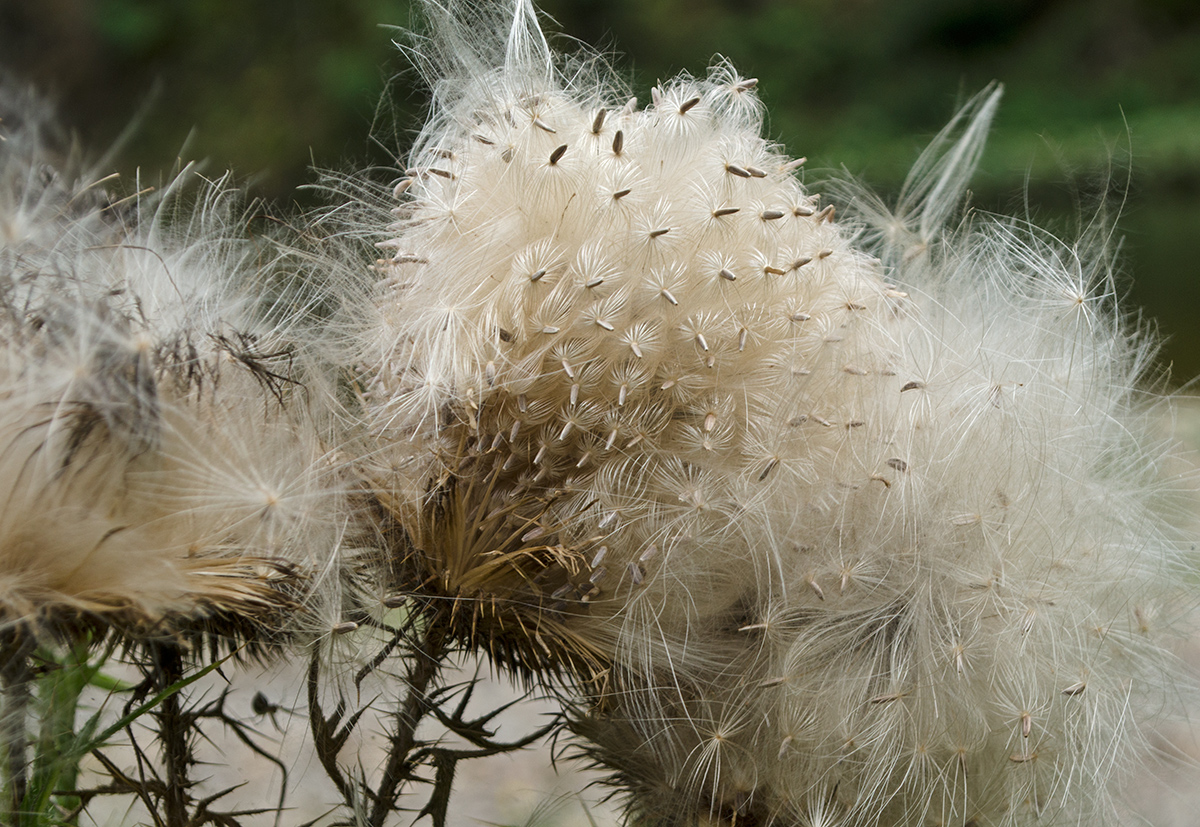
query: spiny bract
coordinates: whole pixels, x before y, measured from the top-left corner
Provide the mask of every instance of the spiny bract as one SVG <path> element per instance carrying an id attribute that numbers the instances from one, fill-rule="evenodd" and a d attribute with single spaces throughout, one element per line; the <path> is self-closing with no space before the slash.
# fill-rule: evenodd
<path id="1" fill-rule="evenodd" d="M 430 7 L 435 35 L 416 49 L 433 75 L 436 106 L 395 194 L 396 224 L 381 234 L 378 293 L 359 336 L 366 408 L 380 442 L 362 466 L 407 538 L 403 552 L 443 594 L 483 605 L 469 627 L 478 644 L 537 672 L 590 653 L 575 727 L 591 742 L 584 748 L 630 790 L 632 813 L 655 824 L 710 818 L 777 824 L 944 824 L 1103 823 L 1115 815 L 1109 791 L 1140 745 L 1138 719 L 1165 681 L 1161 638 L 1175 556 L 1151 507 L 1159 448 L 1148 441 L 1148 415 L 1133 388 L 1146 354 L 1118 319 L 1104 263 L 1012 222 L 970 215 L 954 230 L 943 226 L 959 201 L 1000 95 L 991 89 L 972 101 L 923 158 L 895 215 L 865 200 L 855 225 L 796 179 L 797 162 L 763 139 L 756 82 L 719 63 L 704 80 L 683 76 L 653 89 L 649 107 L 615 93 L 594 62 L 559 66 L 525 1 L 503 22 L 478 9 Z"/>

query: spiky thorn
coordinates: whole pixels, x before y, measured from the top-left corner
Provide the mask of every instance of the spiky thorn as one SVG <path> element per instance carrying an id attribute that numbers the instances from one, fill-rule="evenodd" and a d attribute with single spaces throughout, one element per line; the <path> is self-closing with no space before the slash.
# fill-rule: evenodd
<path id="1" fill-rule="evenodd" d="M 366 824 L 370 827 L 383 827 L 388 815 L 396 810 L 402 784 L 412 778 L 413 753 L 418 744 L 415 731 L 421 721 L 433 706 L 431 702 L 431 685 L 439 673 L 451 646 L 447 631 L 452 625 L 444 609 L 431 616 L 418 635 L 409 658 L 406 679 L 407 693 L 402 703 L 393 716 L 393 729 L 387 740 L 388 758 L 376 790 L 366 792 L 372 803 Z"/>
<path id="2" fill-rule="evenodd" d="M 320 704 L 320 674 L 321 658 L 319 652 L 314 651 L 308 672 L 306 683 L 309 713 L 309 725 L 316 754 L 327 776 L 337 789 L 343 800 L 349 804 L 357 800 L 357 790 L 344 776 L 337 762 L 337 755 L 350 737 L 367 707 L 363 707 L 350 716 L 343 724 L 346 708 L 345 699 L 340 699 L 332 714 L 326 717 Z"/>
<path id="3" fill-rule="evenodd" d="M 135 779 L 123 771 L 99 749 L 93 749 L 91 755 L 97 759 L 112 782 L 105 786 L 87 790 L 76 791 L 84 805 L 97 796 L 101 795 L 133 793 L 151 814 L 157 814 L 156 805 L 152 794 L 153 787 L 147 784 L 144 774 Z M 139 751 L 139 769 L 142 765 L 140 750 Z"/>
<path id="4" fill-rule="evenodd" d="M 426 815 L 430 816 L 434 827 L 445 827 L 447 813 L 457 762 L 464 759 L 481 758 L 520 750 L 556 731 L 560 727 L 559 715 L 554 716 L 548 724 L 515 741 L 501 742 L 494 740 L 495 730 L 488 728 L 496 717 L 523 699 L 508 702 L 474 719 L 465 718 L 466 708 L 478 683 L 478 673 L 473 680 L 467 681 L 454 711 L 449 713 L 442 709 L 438 696 L 456 691 L 458 687 L 446 687 L 430 695 L 432 713 L 446 729 L 470 743 L 474 749 L 454 749 L 432 745 L 419 748 L 411 760 L 414 765 L 425 762 L 432 764 L 434 771 L 433 790 L 426 804 L 417 815 L 418 819 Z"/>
<path id="5" fill-rule="evenodd" d="M 232 688 L 227 686 L 216 699 L 189 713 L 193 720 L 213 719 L 219 722 L 251 751 L 277 766 L 281 774 L 280 793 L 276 808 L 232 813 L 209 813 L 207 806 L 235 788 L 231 788 L 203 799 L 196 804 L 193 820 L 197 823 L 204 823 L 201 819 L 210 815 L 222 818 L 227 816 L 256 814 L 262 812 L 272 812 L 276 813 L 275 824 L 278 827 L 285 807 L 288 787 L 288 775 L 286 763 L 279 757 L 270 753 L 257 743 L 250 734 L 257 734 L 245 723 L 231 716 L 224 708 Z"/>
<path id="6" fill-rule="evenodd" d="M 167 696 L 153 715 L 157 722 L 157 735 L 161 746 L 167 785 L 163 793 L 166 827 L 189 827 L 191 820 L 189 816 L 190 789 L 192 785 L 189 770 L 195 759 L 192 749 L 194 722 L 184 710 L 180 692 L 174 692 Z M 172 640 L 163 642 L 153 642 L 148 646 L 152 671 L 148 680 L 155 692 L 160 692 L 180 682 L 184 676 L 183 652 L 179 644 Z"/>

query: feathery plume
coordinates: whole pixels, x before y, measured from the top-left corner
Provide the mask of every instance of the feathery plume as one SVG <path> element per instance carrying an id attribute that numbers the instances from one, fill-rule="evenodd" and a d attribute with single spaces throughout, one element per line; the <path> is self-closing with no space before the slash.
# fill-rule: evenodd
<path id="1" fill-rule="evenodd" d="M 6 114 L 0 152 L 0 521 L 0 624 L 34 631 L 98 619 L 152 629 L 164 619 L 170 629 L 220 617 L 227 630 L 275 629 L 296 609 L 336 550 L 340 479 L 322 424 L 319 396 L 304 389 L 306 353 L 292 327 L 303 310 L 303 296 L 273 283 L 259 261 L 268 248 L 235 238 L 239 230 L 238 196 L 226 180 L 205 183 L 186 169 L 159 195 L 145 188 L 117 201 L 109 195 L 109 179 L 98 179 L 68 154 L 57 163 L 33 103 L 5 89 L 14 112 Z M 184 205 L 186 187 L 199 188 L 196 204 Z"/>
<path id="2" fill-rule="evenodd" d="M 433 31 L 413 48 L 434 89 L 433 111 L 394 190 L 393 224 L 378 227 L 378 285 L 358 332 L 363 404 L 378 443 L 360 463 L 390 521 L 396 586 L 454 602 L 460 639 L 532 674 L 575 675 L 583 748 L 629 791 L 631 811 L 646 822 L 679 824 L 708 819 L 804 824 L 1111 822 L 1111 781 L 1139 755 L 1141 712 L 1158 708 L 1170 665 L 1163 648 L 1180 556 L 1156 504 L 1155 469 L 1165 450 L 1149 436 L 1151 409 L 1137 389 L 1150 348 L 1118 313 L 1104 248 L 1073 247 L 1017 222 L 970 213 L 952 227 L 1000 95 L 988 88 L 962 111 L 918 163 L 894 214 L 865 194 L 830 203 L 799 183 L 796 162 L 763 138 L 756 82 L 720 62 L 705 79 L 682 76 L 656 87 L 644 110 L 591 59 L 562 60 L 548 48 L 530 3 L 517 0 L 502 19 L 492 6 L 426 4 Z"/>

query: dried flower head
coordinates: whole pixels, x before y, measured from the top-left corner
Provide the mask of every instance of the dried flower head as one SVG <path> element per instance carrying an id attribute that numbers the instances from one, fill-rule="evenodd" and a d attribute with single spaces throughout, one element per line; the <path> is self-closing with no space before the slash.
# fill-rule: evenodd
<path id="1" fill-rule="evenodd" d="M 150 196 L 152 187 L 115 202 L 104 185 L 69 157 L 55 165 L 36 117 L 5 133 L 0 143 L 0 625 L 62 628 L 84 618 L 174 628 L 203 620 L 229 632 L 268 624 L 273 629 L 309 589 L 337 546 L 337 472 L 328 458 L 316 406 L 300 385 L 304 355 L 287 328 L 294 299 L 260 274 L 261 247 L 230 239 L 237 230 L 236 194 L 224 181 L 202 184 L 185 170 L 162 195 Z M 5 89 L 18 118 L 6 117 L 5 128 L 29 116 L 33 105 Z M 193 182 L 202 190 L 195 204 L 184 206 L 182 191 Z"/>
<path id="2" fill-rule="evenodd" d="M 991 88 L 971 102 L 921 160 L 895 214 L 863 195 L 846 201 L 856 223 L 796 180 L 799 163 L 762 138 L 756 83 L 720 63 L 703 79 L 682 76 L 653 89 L 649 107 L 618 93 L 594 60 L 564 64 L 549 51 L 528 1 L 502 20 L 482 7 L 429 5 L 435 33 L 416 48 L 434 78 L 434 111 L 395 190 L 395 224 L 379 235 L 378 292 L 359 334 L 364 403 L 378 442 L 362 464 L 392 525 L 398 583 L 460 613 L 459 637 L 533 673 L 576 673 L 582 692 L 576 725 L 592 758 L 616 772 L 638 817 L 656 823 L 878 824 L 1079 822 L 1111 820 L 1110 782 L 1139 750 L 1139 717 L 1164 684 L 1167 660 L 1161 648 L 1176 556 L 1153 506 L 1160 447 L 1148 439 L 1148 411 L 1135 389 L 1148 349 L 1118 316 L 1103 249 L 1072 248 L 1019 223 L 972 214 L 948 230 L 1000 96 Z"/>

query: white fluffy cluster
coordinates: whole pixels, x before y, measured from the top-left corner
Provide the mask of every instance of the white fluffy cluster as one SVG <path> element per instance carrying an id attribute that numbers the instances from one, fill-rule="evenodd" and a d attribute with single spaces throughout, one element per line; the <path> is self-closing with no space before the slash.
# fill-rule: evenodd
<path id="1" fill-rule="evenodd" d="M 205 184 L 185 170 L 161 196 L 148 189 L 116 202 L 70 158 L 55 158 L 36 101 L 4 89 L 0 161 L 0 625 L 53 623 L 82 613 L 115 614 L 134 622 L 180 621 L 228 611 L 233 616 L 276 615 L 308 590 L 337 547 L 337 482 L 308 399 L 298 386 L 304 354 L 277 320 L 295 314 L 286 291 L 276 290 L 258 271 L 264 247 L 234 239 L 237 195 L 222 182 Z M 179 192 L 191 185 L 202 191 L 197 205 L 182 207 Z"/>
<path id="2" fill-rule="evenodd" d="M 450 478 L 488 469 L 469 519 L 498 514 L 527 548 L 567 548 L 580 562 L 542 584 L 530 577 L 529 598 L 605 652 L 613 667 L 605 690 L 591 690 L 578 725 L 595 757 L 634 791 L 633 811 L 656 824 L 700 819 L 804 825 L 1102 823 L 1110 818 L 1112 780 L 1139 748 L 1138 723 L 1162 682 L 1161 625 L 1173 557 L 1150 503 L 1158 449 L 1146 439 L 1147 415 L 1133 389 L 1144 353 L 1124 332 L 1102 265 L 1018 225 L 978 216 L 947 232 L 999 95 L 977 98 L 921 162 L 900 216 L 869 207 L 856 231 L 794 176 L 798 165 L 763 138 L 755 83 L 720 65 L 703 81 L 684 76 L 654 88 L 649 107 L 613 93 L 586 68 L 559 70 L 524 0 L 503 29 L 477 9 L 435 14 L 436 35 L 423 50 L 436 77 L 436 110 L 396 191 L 398 221 L 386 237 L 374 313 L 361 330 L 362 360 L 374 367 L 363 394 L 379 442 L 368 469 L 400 516 L 442 506 Z"/>
<path id="3" fill-rule="evenodd" d="M 231 239 L 230 193 L 217 183 L 190 209 L 175 211 L 177 192 L 114 202 L 69 163 L 50 164 L 35 123 L 0 135 L 0 632 L 83 615 L 151 621 L 296 612 L 278 623 L 344 628 L 337 570 L 371 571 L 378 594 L 410 593 L 410 624 L 437 623 L 437 647 L 476 646 L 524 676 L 561 680 L 585 748 L 630 794 L 631 813 L 645 824 L 921 825 L 1109 823 L 1115 779 L 1139 755 L 1141 720 L 1163 703 L 1176 557 L 1154 502 L 1162 450 L 1149 436 L 1150 411 L 1134 389 L 1147 352 L 1121 321 L 1103 261 L 1014 222 L 968 214 L 950 228 L 999 97 L 989 90 L 970 103 L 920 161 L 895 213 L 859 193 L 832 204 L 800 184 L 797 161 L 764 139 L 756 83 L 719 64 L 704 80 L 683 76 L 653 89 L 649 106 L 616 92 L 597 61 L 560 62 L 548 48 L 529 3 L 445 9 L 428 0 L 435 33 L 416 50 L 434 81 L 435 111 L 392 198 L 393 226 L 350 226 L 385 250 L 369 302 L 350 297 L 354 371 L 315 369 L 322 336 L 302 323 L 321 291 L 350 293 L 338 254 L 315 254 L 310 290 L 271 245 Z M 370 536 L 384 552 L 381 570 L 343 552 L 345 535 Z M 335 420 L 336 400 L 358 394 L 366 421 Z M 350 497 L 345 462 L 361 475 Z"/>

